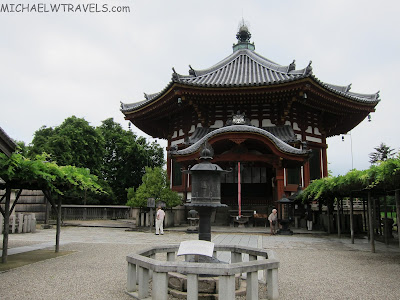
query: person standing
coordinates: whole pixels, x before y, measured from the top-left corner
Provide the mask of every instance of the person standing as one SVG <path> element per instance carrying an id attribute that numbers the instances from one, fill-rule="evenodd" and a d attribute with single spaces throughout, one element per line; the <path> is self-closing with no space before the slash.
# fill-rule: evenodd
<path id="1" fill-rule="evenodd" d="M 311 206 L 311 204 L 308 204 L 307 207 L 306 217 L 307 223 L 307 227 L 308 231 L 312 231 L 313 223 L 313 214 Z"/>
<path id="2" fill-rule="evenodd" d="M 163 235 L 164 234 L 163 227 L 163 223 L 165 215 L 165 213 L 162 209 L 161 206 L 158 206 L 158 209 L 156 215 L 156 235 L 160 235 L 159 234 Z"/>
<path id="3" fill-rule="evenodd" d="M 278 227 L 277 222 L 278 224 L 277 219 L 278 221 L 277 210 L 275 209 L 274 208 L 268 218 L 270 225 L 271 235 L 275 235 Z"/>

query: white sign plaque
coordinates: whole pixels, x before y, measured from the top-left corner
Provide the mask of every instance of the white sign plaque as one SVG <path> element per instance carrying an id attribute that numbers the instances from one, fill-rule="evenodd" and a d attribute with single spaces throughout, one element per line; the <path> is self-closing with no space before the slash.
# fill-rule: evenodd
<path id="1" fill-rule="evenodd" d="M 178 250 L 177 256 L 184 255 L 202 255 L 212 257 L 214 248 L 214 243 L 202 240 L 194 240 L 190 241 L 184 241 L 180 243 L 180 246 Z"/>

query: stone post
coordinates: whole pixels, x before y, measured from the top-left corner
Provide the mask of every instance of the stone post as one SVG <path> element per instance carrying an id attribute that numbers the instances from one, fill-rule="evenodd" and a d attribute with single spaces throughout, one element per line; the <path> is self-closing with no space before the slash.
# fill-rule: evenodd
<path id="1" fill-rule="evenodd" d="M 31 232 L 34 233 L 36 232 L 36 220 L 35 213 L 32 213 L 31 216 Z"/>
<path id="2" fill-rule="evenodd" d="M 278 269 L 268 269 L 267 272 L 267 279 L 266 277 L 267 283 L 267 291 L 268 299 L 273 300 L 277 299 L 279 298 L 278 281 Z"/>
<path id="3" fill-rule="evenodd" d="M 28 226 L 27 228 L 28 220 L 27 215 L 24 215 L 23 220 L 23 232 L 25 233 L 29 232 L 27 230 Z"/>
<path id="4" fill-rule="evenodd" d="M 187 300 L 197 300 L 198 298 L 198 275 L 196 274 L 188 274 L 187 277 Z"/>
<path id="5" fill-rule="evenodd" d="M 149 270 L 142 267 L 138 267 L 138 272 L 139 286 L 138 295 L 139 299 L 145 298 L 148 297 L 149 293 Z"/>
<path id="6" fill-rule="evenodd" d="M 137 274 L 136 265 L 134 264 L 128 263 L 127 278 L 127 291 L 129 292 L 133 292 L 137 291 Z"/>
<path id="7" fill-rule="evenodd" d="M 231 263 L 237 263 L 242 262 L 242 255 L 241 253 L 231 252 Z"/>
<path id="8" fill-rule="evenodd" d="M 16 217 L 15 215 L 11 215 L 10 218 L 11 228 L 11 232 L 14 233 L 15 233 L 16 223 Z"/>
<path id="9" fill-rule="evenodd" d="M 254 272 L 247 272 L 247 278 L 246 282 L 247 286 L 246 287 L 246 300 L 257 300 L 258 298 L 258 272 L 256 271 Z M 257 260 L 257 256 L 251 255 L 249 255 L 249 261 L 255 261 Z"/>
<path id="10" fill-rule="evenodd" d="M 219 276 L 218 292 L 219 296 L 218 300 L 230 300 L 235 299 L 235 275 L 229 275 L 225 276 Z"/>
<path id="11" fill-rule="evenodd" d="M 168 298 L 168 278 L 167 273 L 165 273 L 153 272 L 153 283 L 152 283 L 154 288 L 152 290 L 152 299 L 157 300 L 167 300 Z"/>
<path id="12" fill-rule="evenodd" d="M 175 261 L 175 252 L 167 252 L 167 261 Z"/>
<path id="13" fill-rule="evenodd" d="M 23 215 L 22 213 L 18 213 L 18 233 L 22 233 L 23 231 Z"/>

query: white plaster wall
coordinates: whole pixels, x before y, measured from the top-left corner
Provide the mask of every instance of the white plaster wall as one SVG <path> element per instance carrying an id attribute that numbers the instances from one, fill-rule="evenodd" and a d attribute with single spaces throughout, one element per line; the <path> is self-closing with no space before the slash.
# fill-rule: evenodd
<path id="1" fill-rule="evenodd" d="M 306 140 L 309 141 L 313 142 L 322 143 L 322 139 L 309 136 L 306 136 Z"/>
<path id="2" fill-rule="evenodd" d="M 184 139 L 178 139 L 180 140 L 171 141 L 171 146 L 177 145 L 183 143 L 184 141 Z"/>
<path id="3" fill-rule="evenodd" d="M 250 121 L 251 125 L 252 125 L 256 127 L 259 127 L 259 120 L 255 119 L 253 119 Z"/>
<path id="4" fill-rule="evenodd" d="M 262 127 L 275 126 L 274 123 L 273 125 L 270 119 L 263 119 L 262 122 Z"/>
<path id="5" fill-rule="evenodd" d="M 314 134 L 318 135 L 322 135 L 321 134 L 318 128 L 316 128 L 318 127 L 314 128 Z"/>
<path id="6" fill-rule="evenodd" d="M 224 125 L 222 120 L 216 120 L 214 124 L 209 127 L 212 128 L 220 128 L 224 126 L 222 125 Z"/>

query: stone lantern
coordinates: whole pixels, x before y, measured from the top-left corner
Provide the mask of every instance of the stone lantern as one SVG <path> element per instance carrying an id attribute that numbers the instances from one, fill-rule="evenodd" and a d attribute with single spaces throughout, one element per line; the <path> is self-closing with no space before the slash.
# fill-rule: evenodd
<path id="1" fill-rule="evenodd" d="M 290 230 L 289 226 L 292 221 L 293 221 L 294 213 L 294 205 L 293 207 L 294 201 L 290 199 L 288 199 L 284 194 L 281 199 L 277 201 L 277 202 L 279 206 L 279 223 L 281 226 L 277 233 L 283 235 L 292 235 L 293 231 Z"/>
<path id="2" fill-rule="evenodd" d="M 211 216 L 212 210 L 221 207 L 226 207 L 227 205 L 221 203 L 221 175 L 230 171 L 226 171 L 216 164 L 211 163 L 213 152 L 211 146 L 206 144 L 200 154 L 200 163 L 195 165 L 189 170 L 183 172 L 191 174 L 192 186 L 192 192 L 191 203 L 186 204 L 187 206 L 192 207 L 198 211 L 199 215 L 199 240 L 211 241 Z"/>

